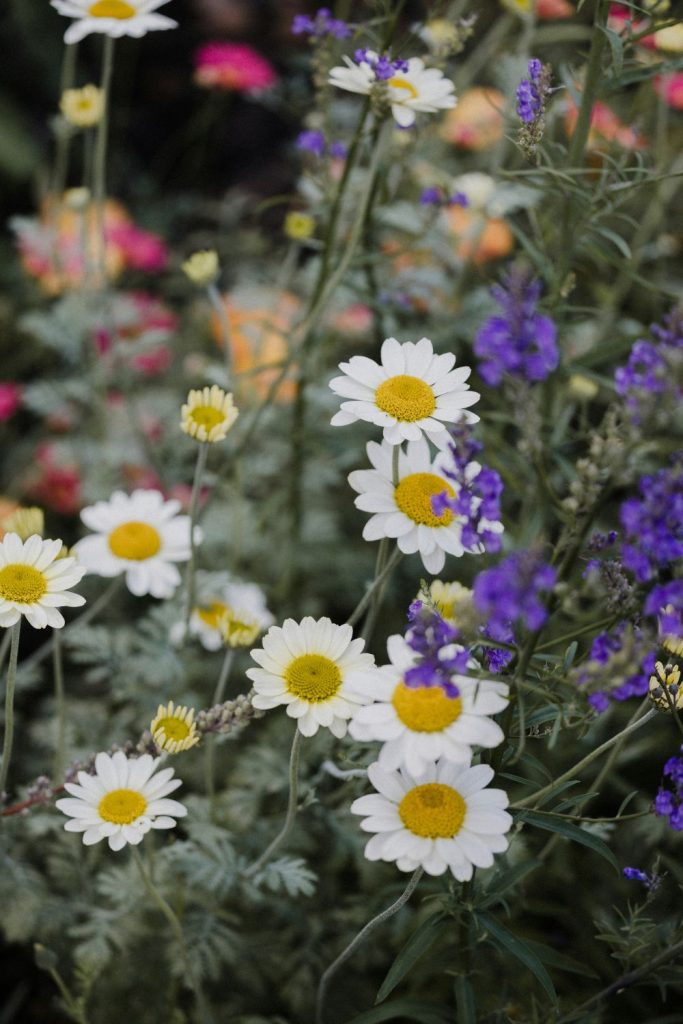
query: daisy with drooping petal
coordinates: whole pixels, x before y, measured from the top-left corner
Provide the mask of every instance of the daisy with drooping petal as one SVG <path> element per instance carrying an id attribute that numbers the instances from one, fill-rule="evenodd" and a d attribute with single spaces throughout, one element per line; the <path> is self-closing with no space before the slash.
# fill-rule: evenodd
<path id="1" fill-rule="evenodd" d="M 385 537 L 396 538 L 399 549 L 406 554 L 419 552 L 427 572 L 438 574 L 444 566 L 446 553 L 459 557 L 468 550 L 472 553 L 481 553 L 483 546 L 465 549 L 462 542 L 462 527 L 467 520 L 446 507 L 439 515 L 434 512 L 432 499 L 445 492 L 450 499 L 456 497 L 456 491 L 443 470 L 448 466 L 447 455 L 442 451 L 433 462 L 427 440 L 423 438 L 408 443 L 406 451 L 399 449 L 397 484 L 393 479 L 394 448 L 385 441 L 381 445 L 370 441 L 366 450 L 373 469 L 353 471 L 349 476 L 349 483 L 358 493 L 355 503 L 357 508 L 373 513 L 363 531 L 363 538 L 368 541 L 380 540 Z M 480 519 L 477 529 L 498 533 L 503 531 L 502 524 Z M 479 463 L 471 462 L 464 473 L 473 479 L 481 470 Z"/>
<path id="2" fill-rule="evenodd" d="M 187 403 L 181 407 L 181 430 L 198 441 L 206 443 L 215 443 L 224 439 L 238 417 L 238 411 L 234 404 L 233 396 L 216 385 L 189 391 Z"/>
<path id="3" fill-rule="evenodd" d="M 225 646 L 234 647 L 249 647 L 262 632 L 274 623 L 274 618 L 267 608 L 264 593 L 257 584 L 243 582 L 236 579 L 227 579 L 218 585 L 204 582 L 200 573 L 198 580 L 198 601 L 191 614 L 189 624 L 190 636 L 196 637 L 207 651 L 216 651 Z M 185 634 L 185 624 L 179 621 L 171 628 L 170 639 L 173 644 L 182 644 Z"/>
<path id="4" fill-rule="evenodd" d="M 436 355 L 431 340 L 423 338 L 417 343 L 407 342 L 402 344 L 390 337 L 381 346 L 381 364 L 363 356 L 355 356 L 347 363 L 339 364 L 345 375 L 330 380 L 330 389 L 347 400 L 342 402 L 341 411 L 332 418 L 331 425 L 342 426 L 362 419 L 384 428 L 384 440 L 390 444 L 400 444 L 404 441 L 416 440 L 426 434 L 436 445 L 445 446 L 449 440 L 446 424 L 464 420 L 470 423 L 478 421 L 479 417 L 465 410 L 478 401 L 480 395 L 470 389 L 466 382 L 471 373 L 471 367 L 454 368 L 456 356 L 451 353 Z"/>
<path id="5" fill-rule="evenodd" d="M 380 57 L 372 51 L 361 51 L 362 59 L 354 61 L 344 55 L 345 66 L 338 66 L 331 69 L 328 80 L 331 85 L 346 91 L 367 95 L 380 83 L 384 84 L 393 117 L 400 127 L 407 128 L 414 124 L 417 113 L 434 113 L 442 109 L 450 109 L 456 105 L 453 83 L 437 68 L 427 68 L 420 58 L 390 62 L 386 57 Z"/>
<path id="6" fill-rule="evenodd" d="M 495 773 L 488 764 L 469 767 L 457 766 L 444 761 L 431 766 L 421 775 L 413 777 L 405 771 L 396 772 L 384 771 L 377 762 L 368 768 L 368 776 L 378 793 L 356 799 L 350 808 L 353 813 L 368 816 L 361 823 L 362 830 L 376 833 L 365 846 L 365 857 L 370 860 L 395 861 L 400 871 L 413 872 L 420 866 L 430 875 L 441 875 L 449 869 L 458 881 L 467 881 L 472 877 L 473 867 L 485 868 L 493 866 L 494 854 L 507 850 L 508 842 L 505 836 L 512 824 L 512 816 L 505 811 L 509 799 L 503 790 L 486 788 Z"/>
<path id="7" fill-rule="evenodd" d="M 174 769 L 166 768 L 156 772 L 160 761 L 147 754 L 128 759 L 123 752 L 118 751 L 111 756 L 100 752 L 95 759 L 95 775 L 78 771 L 78 784 L 66 782 L 64 787 L 71 796 L 56 801 L 56 807 L 71 819 L 65 823 L 65 831 L 83 833 L 83 845 L 92 845 L 107 837 L 109 847 L 114 851 L 121 850 L 126 844 L 137 845 L 150 829 L 169 829 L 175 827 L 177 818 L 185 816 L 187 811 L 183 805 L 168 796 L 182 784 L 181 780 L 173 778 Z"/>
<path id="8" fill-rule="evenodd" d="M 404 767 L 412 774 L 419 774 L 440 758 L 458 764 L 470 764 L 473 746 L 493 748 L 503 741 L 504 735 L 499 725 L 487 717 L 503 710 L 508 704 L 508 688 L 505 684 L 454 673 L 450 678 L 459 692 L 457 696 L 447 696 L 442 686 L 422 686 L 406 685 L 404 673 L 416 664 L 418 656 L 400 635 L 389 637 L 387 644 L 391 665 L 376 669 L 353 684 L 359 693 L 375 702 L 358 708 L 349 726 L 349 733 L 355 739 L 365 742 L 376 740 L 384 742 L 378 760 L 380 767 L 389 770 Z"/>
<path id="9" fill-rule="evenodd" d="M 99 501 L 81 511 L 81 519 L 95 534 L 78 541 L 74 548 L 79 560 L 89 572 L 106 577 L 113 577 L 125 572 L 128 589 L 136 596 L 150 595 L 157 598 L 170 598 L 181 581 L 180 573 L 174 563 L 188 561 L 190 554 L 190 520 L 188 516 L 177 514 L 181 506 L 178 500 L 165 501 L 160 491 L 139 489 L 128 495 L 120 491 L 114 492 L 108 501 Z"/>
<path id="10" fill-rule="evenodd" d="M 67 30 L 64 37 L 65 43 L 70 44 L 76 43 L 91 33 L 102 33 L 114 38 L 125 36 L 139 38 L 151 30 L 165 30 L 177 27 L 177 22 L 165 16 L 153 13 L 170 0 L 93 0 L 51 0 L 51 5 L 61 14 L 76 19 Z"/>
<path id="11" fill-rule="evenodd" d="M 172 700 L 166 705 L 159 705 L 157 713 L 150 726 L 150 730 L 153 739 L 158 748 L 169 753 L 173 754 L 190 749 L 197 744 L 200 740 L 194 719 L 194 710 L 184 706 L 175 706 Z"/>
<path id="12" fill-rule="evenodd" d="M 358 706 L 369 699 L 356 693 L 352 685 L 359 674 L 374 666 L 374 656 L 363 652 L 364 640 L 353 638 L 351 626 L 337 626 L 328 618 L 305 617 L 300 623 L 288 618 L 281 627 L 273 626 L 263 638 L 262 647 L 251 652 L 251 657 L 261 667 L 248 669 L 246 674 L 252 680 L 255 692 L 252 702 L 254 707 L 265 710 L 285 704 L 288 716 L 297 719 L 299 731 L 305 736 L 313 736 L 320 726 L 327 727 L 338 739 L 345 735 L 348 721 Z"/>
<path id="13" fill-rule="evenodd" d="M 36 533 L 23 542 L 17 534 L 9 532 L 0 542 L 0 627 L 9 627 L 17 623 L 22 615 L 26 618 L 30 625 L 38 629 L 48 626 L 61 629 L 66 623 L 58 608 L 62 606 L 76 607 L 85 604 L 85 598 L 68 590 L 85 576 L 86 568 L 78 564 L 75 557 L 59 558 L 64 546 L 61 540 L 43 540 Z"/>

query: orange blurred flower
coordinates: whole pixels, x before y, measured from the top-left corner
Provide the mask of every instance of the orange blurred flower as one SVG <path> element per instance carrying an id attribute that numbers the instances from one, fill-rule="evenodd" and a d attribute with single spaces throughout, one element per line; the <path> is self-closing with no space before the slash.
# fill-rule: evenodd
<path id="1" fill-rule="evenodd" d="M 541 20 L 556 20 L 569 18 L 573 16 L 576 12 L 574 5 L 568 0 L 536 0 L 535 6 L 536 16 Z"/>
<path id="2" fill-rule="evenodd" d="M 0 496 L 0 540 L 5 536 L 6 530 L 5 523 L 20 507 L 19 503 L 11 499 Z"/>
<path id="3" fill-rule="evenodd" d="M 604 148 L 605 144 L 616 144 L 627 150 L 639 150 L 647 147 L 647 140 L 632 127 L 623 123 L 610 107 L 598 100 L 594 105 L 591 117 L 591 123 L 588 141 L 589 150 Z M 574 132 L 578 118 L 578 108 L 570 96 L 567 101 L 567 108 L 565 118 L 566 133 L 571 137 Z"/>
<path id="4" fill-rule="evenodd" d="M 502 138 L 504 130 L 504 117 L 505 97 L 499 90 L 487 87 L 474 87 L 464 92 L 455 108 L 448 112 L 441 125 L 440 134 L 444 140 L 465 149 L 479 151 L 491 148 Z"/>
<path id="5" fill-rule="evenodd" d="M 464 260 L 470 260 L 478 265 L 505 257 L 513 250 L 514 238 L 508 225 L 502 218 L 489 216 L 482 212 L 458 206 L 452 206 L 444 210 L 444 215 L 455 238 L 457 255 Z"/>

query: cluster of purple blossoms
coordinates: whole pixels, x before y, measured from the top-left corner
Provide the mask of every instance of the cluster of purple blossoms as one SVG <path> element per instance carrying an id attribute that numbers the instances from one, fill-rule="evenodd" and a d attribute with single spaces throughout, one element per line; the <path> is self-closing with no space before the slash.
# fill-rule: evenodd
<path id="1" fill-rule="evenodd" d="M 458 644 L 458 631 L 444 620 L 437 611 L 418 600 L 410 605 L 408 616 L 410 625 L 406 635 L 406 642 L 419 656 L 419 662 L 404 673 L 404 683 L 410 687 L 441 687 L 446 695 L 451 698 L 459 696 L 460 691 L 451 678 L 453 673 L 466 673 L 469 659 L 468 651 Z"/>
<path id="2" fill-rule="evenodd" d="M 663 770 L 663 779 L 654 801 L 654 808 L 656 815 L 668 818 L 670 827 L 677 832 L 683 830 L 683 756 L 674 756 L 665 763 Z M 665 783 L 666 781 L 673 788 L 666 788 Z M 679 752 L 683 754 L 683 745 Z"/>
<path id="3" fill-rule="evenodd" d="M 542 117 L 546 87 L 543 81 L 543 67 L 540 60 L 534 58 L 529 61 L 527 70 L 529 78 L 522 79 L 516 91 L 517 105 L 517 114 L 524 123 L 531 124 Z"/>
<path id="4" fill-rule="evenodd" d="M 634 343 L 626 365 L 617 369 L 615 373 L 615 391 L 624 398 L 626 407 L 634 422 L 638 423 L 647 413 L 659 404 L 660 396 L 670 395 L 674 401 L 680 397 L 682 386 L 680 377 L 681 353 L 683 346 L 683 305 L 672 310 L 664 319 L 661 325 L 652 325 L 651 330 L 655 342 L 639 340 Z M 677 374 L 676 365 L 680 368 Z"/>
<path id="5" fill-rule="evenodd" d="M 610 706 L 610 698 L 620 701 L 647 694 L 649 690 L 649 680 L 655 668 L 655 655 L 650 652 L 645 655 L 639 665 L 639 670 L 628 676 L 620 685 L 609 692 L 600 691 L 589 694 L 588 703 L 600 714 Z M 590 660 L 605 667 L 614 656 L 622 650 L 624 633 L 628 624 L 624 621 L 620 623 L 610 632 L 603 632 L 594 638 L 590 653 Z"/>
<path id="6" fill-rule="evenodd" d="M 541 594 L 545 591 L 551 590 L 556 580 L 556 571 L 542 561 L 538 552 L 531 550 L 515 553 L 502 560 L 497 566 L 479 573 L 474 582 L 474 603 L 477 610 L 488 618 L 488 628 L 493 639 L 498 631 L 509 630 L 514 621 L 520 621 L 528 630 L 536 630 L 542 627 L 549 615 Z"/>
<path id="7" fill-rule="evenodd" d="M 658 569 L 667 567 L 683 556 L 683 458 L 678 458 L 671 467 L 640 479 L 638 486 L 641 497 L 629 499 L 622 503 L 620 510 L 620 518 L 626 537 L 621 550 L 621 555 L 624 565 L 633 572 L 638 582 L 646 582 L 654 577 Z"/>
<path id="8" fill-rule="evenodd" d="M 666 584 L 656 585 L 647 597 L 644 608 L 645 615 L 657 616 L 659 635 L 664 645 L 674 653 L 683 654 L 683 579 L 678 579 Z"/>
<path id="9" fill-rule="evenodd" d="M 407 72 L 409 68 L 408 61 L 402 59 L 392 60 L 388 54 L 377 54 L 365 48 L 360 48 L 355 51 L 354 56 L 354 60 L 359 64 L 363 63 L 369 66 L 373 71 L 378 81 L 387 81 L 393 77 L 398 72 Z"/>
<path id="10" fill-rule="evenodd" d="M 321 38 L 327 36 L 332 36 L 338 39 L 348 38 L 352 33 L 351 27 L 343 21 L 333 17 L 330 10 L 326 8 L 318 10 L 313 18 L 304 14 L 295 15 L 292 24 L 291 32 L 295 35 L 307 35 L 314 38 Z"/>
<path id="11" fill-rule="evenodd" d="M 442 188 L 434 186 L 423 189 L 419 199 L 419 205 L 441 207 L 457 205 L 463 207 L 469 206 L 469 199 L 463 192 L 457 191 L 449 197 Z"/>
<path id="12" fill-rule="evenodd" d="M 297 149 L 312 153 L 316 156 L 321 158 L 327 153 L 330 157 L 337 158 L 345 158 L 347 154 L 347 148 L 344 143 L 337 141 L 333 141 L 328 144 L 323 132 L 316 130 L 307 130 L 300 133 L 296 141 Z"/>
<path id="13" fill-rule="evenodd" d="M 498 552 L 501 547 L 500 533 L 490 530 L 490 524 L 499 524 L 501 513 L 500 500 L 504 485 L 497 472 L 474 461 L 475 457 L 484 446 L 474 438 L 468 424 L 459 424 L 449 429 L 452 439 L 449 449 L 453 462 L 453 468 L 442 471 L 454 484 L 455 497 L 449 497 L 446 491 L 431 498 L 434 515 L 441 516 L 447 508 L 465 519 L 461 536 L 463 547 L 467 550 L 483 549 L 490 552 Z"/>
<path id="14" fill-rule="evenodd" d="M 645 885 L 648 889 L 652 890 L 658 887 L 660 880 L 657 875 L 648 876 L 645 872 L 640 869 L 633 867 L 624 867 L 622 872 L 624 877 L 630 880 L 634 880 L 640 882 Z"/>
<path id="15" fill-rule="evenodd" d="M 480 360 L 479 371 L 486 384 L 499 386 L 504 376 L 508 375 L 534 382 L 545 380 L 559 363 L 559 352 L 556 342 L 556 328 L 552 319 L 537 312 L 536 307 L 542 288 L 541 283 L 533 278 L 527 269 L 513 266 L 503 280 L 503 284 L 492 289 L 491 294 L 502 309 L 502 315 L 491 316 L 478 331 L 473 350 Z"/>
<path id="16" fill-rule="evenodd" d="M 509 664 L 513 657 L 513 652 L 502 648 L 483 647 L 482 651 L 489 671 L 498 674 Z M 481 628 L 482 636 L 499 643 L 513 644 L 516 642 L 514 632 L 510 624 L 494 623 L 490 622 Z"/>

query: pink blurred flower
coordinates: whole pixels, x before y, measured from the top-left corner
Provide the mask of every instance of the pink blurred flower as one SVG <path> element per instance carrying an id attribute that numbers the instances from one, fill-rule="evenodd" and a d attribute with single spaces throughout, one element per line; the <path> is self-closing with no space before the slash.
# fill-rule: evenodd
<path id="1" fill-rule="evenodd" d="M 112 241 L 122 250 L 126 263 L 130 268 L 150 272 L 157 272 L 166 268 L 169 258 L 168 248 L 161 237 L 153 233 L 140 228 L 132 222 L 116 226 L 111 232 Z"/>
<path id="2" fill-rule="evenodd" d="M 373 323 L 373 312 L 366 304 L 358 302 L 349 306 L 335 315 L 332 322 L 335 329 L 343 334 L 352 335 L 361 335 L 366 334 L 371 330 Z"/>
<path id="3" fill-rule="evenodd" d="M 2 382 L 0 385 L 0 421 L 4 422 L 10 419 L 15 413 L 19 407 L 21 402 L 21 388 L 16 384 L 9 382 Z"/>
<path id="4" fill-rule="evenodd" d="M 110 309 L 110 319 L 114 328 L 113 338 L 110 332 L 100 327 L 94 334 L 95 346 L 100 356 L 105 356 L 111 351 L 113 340 L 118 344 L 144 342 L 144 351 L 131 352 L 128 361 L 131 367 L 148 376 L 152 376 L 165 372 L 172 363 L 173 355 L 169 342 L 178 325 L 178 318 L 160 299 L 147 293 L 136 291 L 116 294 Z"/>
<path id="5" fill-rule="evenodd" d="M 648 28 L 648 20 L 634 18 L 634 12 L 628 7 L 619 3 L 612 3 L 609 9 L 607 27 L 618 34 L 625 32 L 627 22 L 631 23 L 631 34 L 636 35 Z M 637 41 L 637 45 L 652 50 L 656 49 L 655 35 L 645 35 Z"/>
<path id="6" fill-rule="evenodd" d="M 197 85 L 209 88 L 218 88 L 234 92 L 253 93 L 269 88 L 278 80 L 273 66 L 260 54 L 249 45 L 236 43 L 211 42 L 204 45 L 195 53 L 195 70 L 194 79 Z"/>
<path id="7" fill-rule="evenodd" d="M 147 376 L 156 376 L 166 371 L 170 366 L 172 362 L 173 356 L 171 349 L 164 345 L 160 345 L 149 351 L 135 356 L 131 360 L 131 366 Z"/>
<path id="8" fill-rule="evenodd" d="M 536 0 L 535 9 L 537 17 L 541 20 L 545 20 L 564 19 L 572 17 L 576 12 L 574 5 L 567 0 Z"/>
<path id="9" fill-rule="evenodd" d="M 657 94 L 663 98 L 667 105 L 676 110 L 683 110 L 683 72 L 676 72 L 668 74 L 654 77 L 654 87 Z"/>
<path id="10" fill-rule="evenodd" d="M 72 515 L 78 512 L 81 506 L 81 479 L 79 467 L 75 463 L 60 464 L 56 461 L 58 456 L 54 445 L 45 444 L 40 446 L 36 452 L 35 459 L 40 475 L 37 480 L 29 488 L 29 494 L 43 506 L 65 516 Z"/>

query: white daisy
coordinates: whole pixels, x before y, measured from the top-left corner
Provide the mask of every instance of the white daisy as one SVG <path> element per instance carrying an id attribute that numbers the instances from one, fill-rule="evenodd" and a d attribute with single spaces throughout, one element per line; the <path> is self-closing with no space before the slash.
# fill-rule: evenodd
<path id="1" fill-rule="evenodd" d="M 267 608 L 265 596 L 259 585 L 231 579 L 218 586 L 203 585 L 200 577 L 198 584 L 199 599 L 190 616 L 189 627 L 190 636 L 196 637 L 207 651 L 216 651 L 225 646 L 249 646 L 266 629 L 273 624 L 274 618 Z M 175 644 L 182 643 L 185 635 L 185 623 L 179 622 L 171 628 L 170 639 Z"/>
<path id="2" fill-rule="evenodd" d="M 417 113 L 434 113 L 441 109 L 450 109 L 456 105 L 453 83 L 437 68 L 426 68 L 421 58 L 409 58 L 407 70 L 394 69 L 391 76 L 381 82 L 387 89 L 392 115 L 399 126 L 405 128 L 413 126 Z M 368 50 L 365 59 L 357 63 L 347 57 L 343 57 L 346 67 L 338 66 L 331 69 L 328 80 L 330 84 L 344 90 L 359 94 L 367 94 L 380 83 L 375 73 L 374 67 L 378 55 Z"/>
<path id="3" fill-rule="evenodd" d="M 359 495 L 355 500 L 356 508 L 373 513 L 363 531 L 363 538 L 368 541 L 380 540 L 385 537 L 396 538 L 399 549 L 406 554 L 419 552 L 427 572 L 439 573 L 444 566 L 446 553 L 459 557 L 465 553 L 461 538 L 463 519 L 448 508 L 438 515 L 433 511 L 432 498 L 445 492 L 451 498 L 455 496 L 454 485 L 443 472 L 449 465 L 449 456 L 441 451 L 433 462 L 427 440 L 423 438 L 408 443 L 406 451 L 398 448 L 398 483 L 394 485 L 393 474 L 394 448 L 385 441 L 381 445 L 370 441 L 367 446 L 367 454 L 374 469 L 353 471 L 348 477 L 350 485 Z M 481 519 L 478 531 L 503 532 L 502 523 Z M 466 475 L 468 480 L 474 479 L 482 469 L 478 463 L 472 462 L 467 466 Z M 478 546 L 470 551 L 479 554 L 484 547 Z"/>
<path id="4" fill-rule="evenodd" d="M 360 704 L 366 703 L 368 699 L 356 693 L 353 686 L 356 676 L 374 665 L 373 655 L 363 652 L 363 639 L 352 639 L 352 627 L 334 625 L 329 618 L 314 619 L 306 616 L 300 623 L 288 618 L 281 627 L 273 626 L 262 640 L 262 648 L 251 652 L 252 659 L 261 667 L 247 670 L 246 674 L 253 682 L 255 693 L 253 706 L 263 710 L 285 705 L 289 716 L 297 719 L 299 731 L 305 736 L 313 736 L 322 725 L 339 738 L 345 735 L 348 720 Z"/>
<path id="5" fill-rule="evenodd" d="M 85 598 L 68 590 L 82 579 L 86 571 L 73 557 L 59 558 L 64 546 L 61 540 L 43 540 L 36 533 L 23 542 L 16 533 L 6 533 L 0 544 L 0 628 L 14 625 L 23 615 L 32 626 L 39 629 L 48 626 L 61 629 L 66 622 L 58 610 L 60 606 L 82 606 L 85 602 Z"/>
<path id="6" fill-rule="evenodd" d="M 370 860 L 395 861 L 400 870 L 413 873 L 420 865 L 429 875 L 440 875 L 449 869 L 458 881 L 467 881 L 472 877 L 473 867 L 487 868 L 493 865 L 494 854 L 505 851 L 509 845 L 505 835 L 512 825 L 512 817 L 504 809 L 508 804 L 507 794 L 502 790 L 485 788 L 494 776 L 493 769 L 487 765 L 468 767 L 457 766 L 445 761 L 432 766 L 414 778 L 405 771 L 388 772 L 375 763 L 368 768 L 368 776 L 378 794 L 360 797 L 350 806 L 353 813 L 369 816 L 360 824 L 363 830 L 376 833 L 365 846 L 365 856 Z"/>
<path id="7" fill-rule="evenodd" d="M 226 438 L 228 432 L 234 424 L 239 414 L 234 404 L 233 395 L 214 385 L 189 391 L 187 403 L 181 407 L 181 430 L 201 443 L 216 443 Z"/>
<path id="8" fill-rule="evenodd" d="M 64 826 L 68 832 L 82 832 L 84 845 L 92 845 L 107 837 L 110 849 L 118 851 L 127 844 L 138 845 L 149 829 L 169 829 L 175 827 L 177 818 L 185 816 L 187 811 L 183 805 L 167 797 L 182 784 L 180 779 L 173 779 L 174 769 L 166 768 L 154 774 L 160 761 L 147 754 L 130 759 L 120 750 L 111 756 L 105 753 L 96 755 L 94 776 L 83 771 L 78 772 L 78 784 L 67 782 L 64 787 L 71 797 L 56 801 L 56 807 L 70 818 Z"/>
<path id="9" fill-rule="evenodd" d="M 404 681 L 404 673 L 416 664 L 419 657 L 400 635 L 389 637 L 387 644 L 391 665 L 379 668 L 354 683 L 354 688 L 362 695 L 375 702 L 359 708 L 349 726 L 349 733 L 355 739 L 365 742 L 377 740 L 383 742 L 379 757 L 379 766 L 390 771 L 404 766 L 411 774 L 419 774 L 441 758 L 459 764 L 471 763 L 473 745 L 492 749 L 504 740 L 501 727 L 487 716 L 500 712 L 508 705 L 508 686 L 502 683 L 453 673 L 451 679 L 461 691 L 457 697 L 449 697 L 441 686 L 408 686 Z"/>
<path id="10" fill-rule="evenodd" d="M 151 30 L 164 30 L 177 27 L 177 22 L 167 17 L 153 12 L 170 0 L 51 0 L 51 4 L 60 14 L 76 19 L 66 31 L 64 39 L 67 44 L 75 43 L 92 33 L 102 33 L 114 38 L 125 36 L 141 37 Z"/>
<path id="11" fill-rule="evenodd" d="M 81 511 L 81 519 L 95 534 L 84 538 L 75 545 L 74 551 L 88 571 L 104 577 L 113 577 L 125 572 L 128 589 L 136 596 L 151 595 L 157 598 L 169 598 L 182 580 L 175 563 L 186 561 L 190 558 L 190 516 L 177 514 L 181 506 L 177 500 L 165 501 L 160 491 L 139 489 L 128 495 L 120 491 L 114 492 L 108 501 L 99 501 Z"/>
<path id="12" fill-rule="evenodd" d="M 447 445 L 450 438 L 445 424 L 463 421 L 470 423 L 478 421 L 479 417 L 463 410 L 479 401 L 480 396 L 465 383 L 472 372 L 470 367 L 453 368 L 457 357 L 451 353 L 436 355 L 431 340 L 423 338 L 417 343 L 407 342 L 402 344 L 390 337 L 382 344 L 380 364 L 364 356 L 355 356 L 339 366 L 345 375 L 332 379 L 329 386 L 337 394 L 351 401 L 342 402 L 341 411 L 332 418 L 332 425 L 343 426 L 361 419 L 384 427 L 384 438 L 390 445 L 418 439 L 424 434 L 441 447 Z"/>

